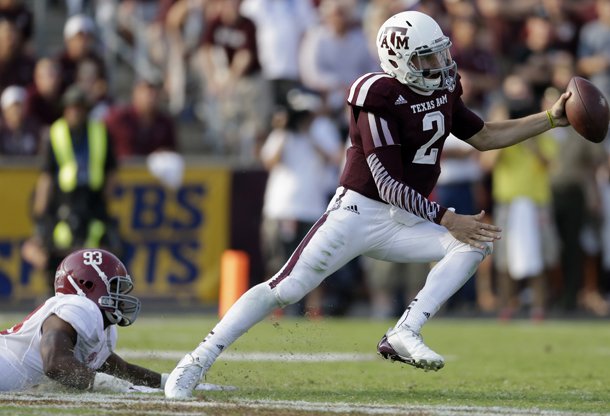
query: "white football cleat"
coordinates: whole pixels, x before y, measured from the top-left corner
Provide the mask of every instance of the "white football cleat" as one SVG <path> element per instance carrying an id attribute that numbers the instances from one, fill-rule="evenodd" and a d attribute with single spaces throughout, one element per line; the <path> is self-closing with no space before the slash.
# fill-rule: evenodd
<path id="1" fill-rule="evenodd" d="M 378 344 L 377 349 L 379 353 L 383 358 L 402 362 L 427 371 L 430 370 L 436 371 L 444 367 L 444 358 L 425 345 L 420 334 L 408 328 L 391 329 L 384 335 Z"/>
<path id="2" fill-rule="evenodd" d="M 213 361 L 190 353 L 184 356 L 179 362 L 174 370 L 170 374 L 164 387 L 165 397 L 169 399 L 184 400 L 192 398 L 193 394 L 193 390 L 197 385 L 206 371 L 210 368 Z"/>

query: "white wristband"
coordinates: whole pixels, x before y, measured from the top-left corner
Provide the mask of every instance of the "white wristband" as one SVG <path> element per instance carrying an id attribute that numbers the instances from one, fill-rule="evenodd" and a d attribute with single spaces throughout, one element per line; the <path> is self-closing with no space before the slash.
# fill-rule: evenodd
<path id="1" fill-rule="evenodd" d="M 133 384 L 126 380 L 121 379 L 105 373 L 99 372 L 95 375 L 91 390 L 98 392 L 103 391 L 117 393 L 121 393 L 128 392 L 130 388 Z"/>

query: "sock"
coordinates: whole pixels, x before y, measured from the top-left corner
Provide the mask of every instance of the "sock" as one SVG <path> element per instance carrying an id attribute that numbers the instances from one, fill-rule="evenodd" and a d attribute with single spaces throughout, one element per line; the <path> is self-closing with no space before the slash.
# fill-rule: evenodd
<path id="1" fill-rule="evenodd" d="M 222 319 L 198 346 L 193 353 L 200 356 L 205 356 L 209 359 L 215 360 L 219 354 L 253 326 L 262 320 L 267 316 L 275 309 L 280 306 L 267 281 L 253 287 L 240 297 L 234 305 L 230 308 Z"/>
<path id="2" fill-rule="evenodd" d="M 427 320 L 433 316 L 447 300 L 463 286 L 474 273 L 484 256 L 479 252 L 473 251 L 465 251 L 463 252 L 450 252 L 434 266 L 427 277 L 425 285 L 408 307 L 396 324 L 395 328 L 406 326 L 418 333 Z"/>

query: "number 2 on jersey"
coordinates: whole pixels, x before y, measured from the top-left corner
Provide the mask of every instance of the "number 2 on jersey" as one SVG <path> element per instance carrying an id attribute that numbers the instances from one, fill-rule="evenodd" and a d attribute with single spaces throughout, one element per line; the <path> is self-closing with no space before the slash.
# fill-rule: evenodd
<path id="1" fill-rule="evenodd" d="M 439 149 L 435 148 L 429 149 L 433 144 L 443 136 L 445 132 L 444 117 L 442 113 L 438 111 L 427 113 L 423 119 L 423 131 L 428 131 L 434 129 L 434 125 L 436 124 L 436 131 L 430 140 L 420 147 L 416 152 L 412 162 L 419 164 L 435 164 L 438 156 Z"/>

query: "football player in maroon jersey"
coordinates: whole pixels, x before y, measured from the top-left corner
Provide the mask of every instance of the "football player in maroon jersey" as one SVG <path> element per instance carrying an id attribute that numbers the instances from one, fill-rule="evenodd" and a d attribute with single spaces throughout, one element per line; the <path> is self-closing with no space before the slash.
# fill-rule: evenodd
<path id="1" fill-rule="evenodd" d="M 459 214 L 428 199 L 440 173 L 440 159 L 445 139 L 451 133 L 479 150 L 502 148 L 518 143 L 554 127 L 568 125 L 564 107 L 569 94 L 564 92 L 549 110 L 518 119 L 486 123 L 466 107 L 461 98 L 462 90 L 456 66 L 449 52 L 451 41 L 432 18 L 420 12 L 408 11 L 394 15 L 383 24 L 378 33 L 377 46 L 383 72 L 365 74 L 353 83 L 348 98 L 351 142 L 339 187 L 326 212 L 316 223 L 281 270 L 269 280 L 252 288 L 239 299 L 196 349 L 184 357 L 170 375 L 165 388 L 166 398 L 184 399 L 192 396 L 192 389 L 224 349 L 276 308 L 296 302 L 320 284 L 326 277 L 359 254 L 394 262 L 437 262 L 430 272 L 424 286 L 395 325 L 382 337 L 377 350 L 385 358 L 400 361 L 425 370 L 438 370 L 444 366 L 444 358 L 425 345 L 420 334 L 421 328 L 473 274 L 482 260 L 491 253 L 493 241 L 500 238 L 501 228 L 482 222 L 483 212 L 473 215 Z"/>

